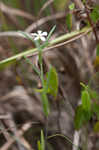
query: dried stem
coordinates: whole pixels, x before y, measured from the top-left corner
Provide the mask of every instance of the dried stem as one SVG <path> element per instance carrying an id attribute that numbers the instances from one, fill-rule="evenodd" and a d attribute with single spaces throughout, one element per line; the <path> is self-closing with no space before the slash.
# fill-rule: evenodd
<path id="1" fill-rule="evenodd" d="M 99 44 L 99 42 L 96 30 L 92 21 L 90 17 L 89 12 L 87 5 L 85 5 L 86 12 L 87 16 L 87 18 L 93 30 L 94 36 L 95 34 L 96 44 Z"/>

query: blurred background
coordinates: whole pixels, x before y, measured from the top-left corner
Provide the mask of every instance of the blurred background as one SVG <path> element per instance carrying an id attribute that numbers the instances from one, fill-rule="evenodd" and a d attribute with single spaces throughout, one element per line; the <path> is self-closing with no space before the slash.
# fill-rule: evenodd
<path id="1" fill-rule="evenodd" d="M 40 80 L 33 70 L 31 66 L 26 63 L 24 59 L 19 59 L 18 61 L 0 71 L 0 150 L 37 150 L 37 142 L 40 138 L 41 128 L 45 131 L 46 127 L 46 120 L 43 113 L 41 101 L 39 93 L 35 93 L 34 89 L 41 86 Z M 0 0 L 0 60 L 2 60 L 35 47 L 35 45 L 30 41 L 16 35 L 12 32 L 21 30 L 30 33 L 34 33 L 40 30 L 49 32 L 55 24 L 56 28 L 51 38 L 51 40 L 64 34 L 69 33 L 76 30 L 79 30 L 86 26 L 86 17 L 84 17 L 84 6 L 81 0 Z M 53 97 L 49 96 L 49 101 L 51 109 L 51 113 L 48 119 L 48 125 L 47 132 L 48 136 L 58 133 L 63 134 L 68 137 L 72 141 L 74 141 L 75 130 L 74 127 L 74 120 L 75 110 L 77 106 L 80 102 L 80 98 L 81 90 L 80 82 L 87 84 L 89 83 L 89 79 L 93 77 L 94 70 L 93 61 L 95 58 L 95 52 L 96 46 L 95 39 L 93 33 L 88 34 L 68 44 L 54 49 L 45 53 L 44 54 L 44 61 L 46 68 L 50 64 L 56 68 L 58 74 L 59 82 L 59 90 L 56 102 Z M 88 150 L 99 150 L 99 135 L 92 132 L 92 128 L 93 120 L 88 128 L 88 142 L 86 139 L 85 130 L 82 130 L 79 136 L 79 146 L 82 148 L 87 141 Z M 76 148 L 68 141 L 61 137 L 56 137 L 47 140 L 47 150 L 70 150 Z M 37 56 L 28 57 L 33 64 L 37 64 Z M 69 6 L 71 3 L 75 3 L 75 11 L 70 11 Z M 89 6 L 93 6 L 93 3 L 98 3 L 98 0 L 95 2 L 86 0 Z M 68 14 L 72 14 L 71 20 L 68 20 Z"/>

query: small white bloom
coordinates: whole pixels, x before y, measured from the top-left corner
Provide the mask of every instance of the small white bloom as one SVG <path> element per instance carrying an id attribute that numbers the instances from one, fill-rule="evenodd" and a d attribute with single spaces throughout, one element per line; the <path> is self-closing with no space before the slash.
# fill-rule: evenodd
<path id="1" fill-rule="evenodd" d="M 33 35 L 34 40 L 39 40 L 40 39 L 42 41 L 46 41 L 46 36 L 48 35 L 47 32 L 43 32 L 40 30 L 38 30 L 37 33 L 31 33 L 32 37 Z"/>

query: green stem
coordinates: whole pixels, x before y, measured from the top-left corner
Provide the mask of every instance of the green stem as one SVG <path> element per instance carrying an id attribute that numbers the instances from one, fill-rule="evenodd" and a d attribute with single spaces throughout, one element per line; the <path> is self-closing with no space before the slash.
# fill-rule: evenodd
<path id="1" fill-rule="evenodd" d="M 86 34 L 92 31 L 92 29 L 88 27 L 86 28 L 85 28 L 79 31 L 75 31 L 70 33 L 68 33 L 57 38 L 51 41 L 50 41 L 48 46 L 51 46 L 64 41 L 67 40 L 69 41 L 69 39 L 73 39 L 74 38 L 75 41 L 75 38 L 73 37 L 78 37 L 76 36 L 82 35 L 86 33 Z M 14 63 L 15 61 L 19 60 L 24 56 L 30 56 L 30 55 L 38 52 L 38 49 L 36 48 L 28 50 L 24 52 L 23 52 L 11 57 L 4 60 L 0 61 L 0 69 L 5 67 L 9 65 L 10 64 Z"/>

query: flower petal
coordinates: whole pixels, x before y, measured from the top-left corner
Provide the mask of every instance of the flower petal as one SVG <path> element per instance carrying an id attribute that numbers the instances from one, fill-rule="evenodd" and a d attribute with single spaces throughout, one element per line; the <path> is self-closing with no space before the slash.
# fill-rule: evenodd
<path id="1" fill-rule="evenodd" d="M 44 36 L 40 36 L 40 38 L 42 41 L 46 41 L 46 38 Z"/>
<path id="2" fill-rule="evenodd" d="M 40 35 L 42 32 L 43 31 L 39 30 L 36 32 Z"/>
<path id="3" fill-rule="evenodd" d="M 35 41 L 38 40 L 39 40 L 39 36 L 36 36 L 34 39 Z"/>
<path id="4" fill-rule="evenodd" d="M 36 33 L 31 33 L 31 36 L 38 36 L 38 34 Z"/>
<path id="5" fill-rule="evenodd" d="M 49 34 L 47 32 L 43 32 L 42 35 L 43 36 L 47 36 Z"/>

